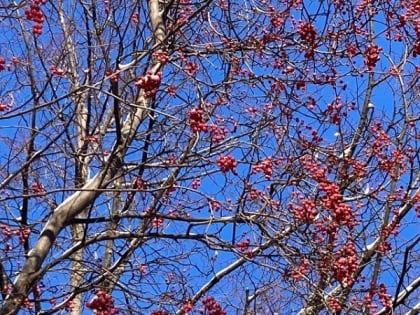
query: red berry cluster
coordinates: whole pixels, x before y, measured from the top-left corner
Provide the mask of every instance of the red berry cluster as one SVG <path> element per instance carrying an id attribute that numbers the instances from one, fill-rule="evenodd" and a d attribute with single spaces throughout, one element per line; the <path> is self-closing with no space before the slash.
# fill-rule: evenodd
<path id="1" fill-rule="evenodd" d="M 97 135 L 94 135 L 90 136 L 86 136 L 84 139 L 85 142 L 88 143 L 99 143 L 99 136 Z"/>
<path id="2" fill-rule="evenodd" d="M 252 200 L 256 200 L 259 196 L 260 192 L 256 189 L 251 189 L 251 191 L 249 193 L 249 198 Z"/>
<path id="3" fill-rule="evenodd" d="M 339 125 L 342 117 L 346 114 L 344 113 L 342 113 L 343 106 L 341 102 L 341 98 L 339 96 L 330 104 L 328 104 L 326 114 L 328 115 L 329 119 L 330 122 L 334 124 Z"/>
<path id="4" fill-rule="evenodd" d="M 301 39 L 311 45 L 315 42 L 317 34 L 315 29 L 313 25 L 308 22 L 303 22 L 301 21 L 298 26 L 298 28 L 297 33 L 300 35 Z"/>
<path id="5" fill-rule="evenodd" d="M 152 311 L 150 315 L 170 315 L 170 313 L 168 311 L 164 310 L 155 310 L 153 311 Z"/>
<path id="6" fill-rule="evenodd" d="M 359 266 L 357 254 L 355 246 L 352 242 L 349 242 L 336 253 L 336 259 L 333 266 L 334 272 L 334 276 L 341 284 L 345 284 L 351 286 L 355 280 L 352 274 L 357 270 Z"/>
<path id="7" fill-rule="evenodd" d="M 4 236 L 9 237 L 14 234 L 13 230 L 8 226 L 4 224 L 0 224 L 0 230 L 2 230 L 2 232 L 1 232 Z"/>
<path id="8" fill-rule="evenodd" d="M 151 98 L 155 96 L 157 92 L 157 90 L 160 85 L 162 78 L 162 73 L 160 72 L 156 74 L 154 74 L 151 72 L 147 72 L 146 75 L 142 76 L 135 84 L 137 87 L 144 90 L 146 99 L 147 98 Z"/>
<path id="9" fill-rule="evenodd" d="M 391 235 L 389 234 L 397 235 L 398 233 L 398 229 L 399 225 L 397 225 L 396 221 L 394 218 L 389 226 L 384 227 L 384 228 L 381 233 L 381 238 L 382 240 L 377 250 L 378 252 L 383 254 L 392 250 L 392 248 L 391 244 L 387 238 Z"/>
<path id="10" fill-rule="evenodd" d="M 314 201 L 309 199 L 303 199 L 300 203 L 300 205 L 298 205 L 291 203 L 288 205 L 291 207 L 295 220 L 301 222 L 311 223 L 315 220 L 317 213 L 316 206 Z"/>
<path id="11" fill-rule="evenodd" d="M 211 124 L 213 125 L 210 125 L 210 130 L 212 134 L 212 142 L 215 143 L 219 143 L 225 139 L 228 132 L 227 128 L 223 126 L 219 126 L 215 124 Z"/>
<path id="12" fill-rule="evenodd" d="M 195 63 L 190 61 L 187 61 L 184 67 L 185 72 L 190 76 L 194 76 L 198 71 L 199 70 L 199 66 Z"/>
<path id="13" fill-rule="evenodd" d="M 170 85 L 166 90 L 169 95 L 173 97 L 177 96 L 176 95 L 176 93 L 177 87 L 175 85 Z"/>
<path id="14" fill-rule="evenodd" d="M 69 312 L 71 312 L 73 309 L 75 305 L 75 304 L 74 300 L 70 299 L 72 300 L 68 300 L 65 304 L 65 309 Z"/>
<path id="15" fill-rule="evenodd" d="M 386 286 L 384 284 L 380 284 L 379 287 L 378 293 L 377 293 L 382 305 L 388 310 L 391 309 L 392 305 L 392 301 L 391 294 L 390 296 L 387 292 Z"/>
<path id="16" fill-rule="evenodd" d="M 119 309 L 115 308 L 114 304 L 114 300 L 112 296 L 107 292 L 103 290 L 97 290 L 95 296 L 92 301 L 86 303 L 86 306 L 90 309 L 91 309 L 95 311 L 95 315 L 114 315 L 119 313 Z"/>
<path id="17" fill-rule="evenodd" d="M 338 312 L 342 310 L 342 307 L 340 302 L 334 297 L 332 297 L 332 298 L 328 300 L 328 304 L 331 309 L 336 312 Z"/>
<path id="18" fill-rule="evenodd" d="M 167 62 L 169 59 L 168 53 L 166 51 L 162 50 L 157 50 L 157 51 L 153 53 L 153 57 L 158 61 L 163 64 Z"/>
<path id="19" fill-rule="evenodd" d="M 303 277 L 304 275 L 308 274 L 309 270 L 309 264 L 307 259 L 304 258 L 300 260 L 300 261 L 297 265 L 297 266 L 293 268 L 294 269 L 290 272 L 290 276 L 296 281 L 300 281 Z"/>
<path id="20" fill-rule="evenodd" d="M 45 189 L 43 185 L 40 182 L 36 181 L 34 182 L 33 182 L 31 186 L 32 192 L 36 195 L 45 195 Z"/>
<path id="21" fill-rule="evenodd" d="M 189 120 L 190 128 L 191 128 L 193 132 L 198 132 L 200 131 L 207 132 L 208 128 L 207 124 L 206 123 L 203 118 L 203 110 L 200 108 L 193 108 L 189 113 Z"/>
<path id="22" fill-rule="evenodd" d="M 192 303 L 189 301 L 188 301 L 184 303 L 182 307 L 182 311 L 185 313 L 187 313 L 191 311 L 193 307 Z"/>
<path id="23" fill-rule="evenodd" d="M 143 181 L 141 177 L 138 177 L 134 180 L 132 188 L 141 191 L 147 189 L 147 183 Z M 134 191 L 129 191 L 127 195 L 129 199 L 132 199 L 134 196 Z"/>
<path id="24" fill-rule="evenodd" d="M 147 189 L 147 184 L 141 177 L 137 177 L 133 185 L 133 188 L 136 189 L 142 190 Z"/>
<path id="25" fill-rule="evenodd" d="M 25 227 L 13 230 L 8 226 L 3 224 L 0 225 L 1 234 L 2 234 L 7 238 L 9 238 L 13 236 L 18 236 L 19 238 L 19 243 L 22 244 L 28 239 L 31 232 L 31 230 L 29 227 Z"/>
<path id="26" fill-rule="evenodd" d="M 231 155 L 226 155 L 228 156 L 219 156 L 216 161 L 220 169 L 223 173 L 225 173 L 229 171 L 232 171 L 233 174 L 237 175 L 236 167 L 238 164 L 235 158 Z"/>
<path id="27" fill-rule="evenodd" d="M 222 208 L 222 204 L 219 201 L 215 200 L 210 200 L 209 202 L 209 206 L 212 211 L 218 211 Z"/>
<path id="28" fill-rule="evenodd" d="M 204 309 L 200 309 L 199 312 L 200 314 L 213 315 L 227 315 L 227 312 L 223 310 L 220 304 L 216 301 L 214 297 L 210 297 L 210 296 L 203 299 Z"/>
<path id="29" fill-rule="evenodd" d="M 303 168 L 307 171 L 312 179 L 318 182 L 322 182 L 326 180 L 327 176 L 327 169 L 315 161 L 313 161 L 311 157 L 307 156 L 305 156 L 301 158 Z"/>
<path id="30" fill-rule="evenodd" d="M 22 244 L 29 238 L 31 231 L 31 229 L 27 227 L 25 228 L 21 228 L 17 231 L 19 231 L 19 240 L 20 244 Z"/>
<path id="31" fill-rule="evenodd" d="M 392 308 L 392 299 L 390 295 L 387 292 L 386 286 L 384 284 L 380 284 L 378 290 L 373 284 L 366 295 L 364 299 L 365 305 L 370 308 L 373 313 L 376 313 L 378 306 L 372 302 L 375 295 L 376 294 L 377 294 L 379 299 L 381 302 L 382 306 L 386 308 L 388 310 Z"/>
<path id="32" fill-rule="evenodd" d="M 164 222 L 164 219 L 163 218 L 159 216 L 160 217 L 155 217 L 152 221 L 152 227 L 157 229 L 158 228 L 162 227 Z"/>
<path id="33" fill-rule="evenodd" d="M 276 12 L 271 15 L 271 19 L 270 22 L 272 26 L 276 28 L 280 27 L 284 25 L 285 19 L 283 18 L 283 14 L 281 13 Z"/>
<path id="34" fill-rule="evenodd" d="M 382 50 L 379 46 L 371 44 L 369 44 L 364 53 L 365 60 L 364 61 L 364 62 L 367 66 L 369 71 L 373 70 L 380 58 L 380 54 Z"/>
<path id="35" fill-rule="evenodd" d="M 147 266 L 145 264 L 141 264 L 139 267 L 139 270 L 142 275 L 146 274 L 147 272 Z"/>
<path id="36" fill-rule="evenodd" d="M 366 166 L 365 166 L 363 162 L 353 159 L 348 159 L 344 162 L 348 165 L 352 167 L 352 174 L 357 178 L 363 178 L 366 176 L 367 172 Z"/>
<path id="37" fill-rule="evenodd" d="M 37 35 L 41 35 L 42 34 L 42 30 L 43 24 L 45 20 L 44 15 L 40 7 L 41 5 L 46 3 L 48 1 L 44 0 L 34 0 L 30 5 L 30 7 L 26 10 L 25 11 L 26 18 L 31 21 L 35 22 L 33 26 L 33 34 Z"/>
<path id="38" fill-rule="evenodd" d="M 272 166 L 272 157 L 268 157 L 260 162 L 259 164 L 252 166 L 252 173 L 256 174 L 254 173 L 263 172 L 264 174 L 266 179 L 269 180 L 271 179 L 273 173 Z"/>
<path id="39" fill-rule="evenodd" d="M 65 72 L 63 69 L 55 67 L 57 66 L 55 65 L 51 65 L 50 68 L 51 73 L 58 76 L 62 76 L 66 73 Z"/>
<path id="40" fill-rule="evenodd" d="M 193 189 L 197 189 L 201 184 L 201 182 L 200 178 L 194 178 L 194 179 L 191 186 Z"/>
<path id="41" fill-rule="evenodd" d="M 236 246 L 236 247 L 240 249 L 241 252 L 245 252 L 249 249 L 250 243 L 250 239 L 248 238 L 242 241 L 237 243 Z"/>
<path id="42" fill-rule="evenodd" d="M 8 110 L 12 108 L 12 105 L 8 104 L 0 104 L 0 112 L 2 112 Z"/>
<path id="43" fill-rule="evenodd" d="M 115 83 L 118 82 L 119 78 L 119 73 L 117 72 L 114 73 L 111 69 L 107 69 L 109 70 L 106 70 L 105 75 L 107 78 L 108 76 L 110 80 Z"/>
<path id="44" fill-rule="evenodd" d="M 131 22 L 137 25 L 138 23 L 139 25 L 139 14 L 137 13 L 133 13 L 130 20 L 131 20 Z"/>
<path id="45" fill-rule="evenodd" d="M 331 211 L 335 223 L 342 226 L 346 226 L 350 228 L 354 228 L 357 224 L 352 208 L 347 204 L 343 202 L 343 196 L 340 192 L 339 188 L 336 184 L 327 181 L 319 183 L 318 187 L 319 191 L 326 193 L 321 199 L 325 208 Z"/>
<path id="46" fill-rule="evenodd" d="M 370 131 L 374 136 L 375 134 L 375 140 L 372 142 L 370 151 L 369 153 L 373 155 L 377 155 L 382 157 L 385 156 L 384 153 L 388 148 L 388 147 L 392 145 L 392 142 L 390 137 L 383 128 L 382 124 L 379 123 L 372 126 Z"/>
<path id="47" fill-rule="evenodd" d="M 31 302 L 27 297 L 23 300 L 22 307 L 28 310 L 30 310 L 34 307 L 34 303 L 32 302 Z"/>
<path id="48" fill-rule="evenodd" d="M 6 61 L 5 58 L 1 57 L 0 58 L 0 71 L 4 70 L 5 69 L 5 65 Z"/>
<path id="49" fill-rule="evenodd" d="M 308 46 L 307 52 L 305 54 L 305 58 L 310 58 L 313 56 L 316 45 L 315 41 L 316 41 L 317 34 L 316 30 L 313 25 L 308 22 L 300 22 L 297 31 L 301 38 Z"/>

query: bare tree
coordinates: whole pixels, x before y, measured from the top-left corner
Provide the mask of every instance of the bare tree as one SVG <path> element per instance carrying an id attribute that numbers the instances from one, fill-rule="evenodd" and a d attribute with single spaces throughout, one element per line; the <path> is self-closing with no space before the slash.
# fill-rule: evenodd
<path id="1" fill-rule="evenodd" d="M 420 31 L 418 3 L 410 1 L 286 1 L 168 0 L 128 1 L 123 0 L 61 1 L 34 0 L 17 2 L 0 1 L 0 156 L 1 314 L 33 313 L 38 314 L 177 314 L 416 314 L 420 309 L 418 302 L 420 280 L 419 245 L 420 188 L 419 155 L 419 77 Z"/>

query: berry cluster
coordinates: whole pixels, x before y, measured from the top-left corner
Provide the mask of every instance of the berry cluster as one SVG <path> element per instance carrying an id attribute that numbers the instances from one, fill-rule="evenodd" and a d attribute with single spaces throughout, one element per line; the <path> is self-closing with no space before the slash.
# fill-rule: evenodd
<path id="1" fill-rule="evenodd" d="M 297 265 L 297 266 L 293 268 L 294 269 L 290 272 L 290 276 L 296 281 L 300 281 L 304 276 L 304 275 L 308 274 L 309 270 L 309 265 L 308 260 L 303 258 L 300 261 Z"/>
<path id="2" fill-rule="evenodd" d="M 328 300 L 328 304 L 331 309 L 336 312 L 338 312 L 342 310 L 342 307 L 340 302 L 334 297 L 332 297 L 332 298 Z"/>
<path id="3" fill-rule="evenodd" d="M 194 76 L 198 71 L 199 70 L 199 66 L 195 63 L 190 61 L 187 61 L 184 67 L 185 72 L 190 76 Z"/>
<path id="4" fill-rule="evenodd" d="M 162 217 L 158 216 L 158 217 L 153 218 L 152 223 L 152 227 L 157 229 L 163 226 L 164 220 Z"/>
<path id="5" fill-rule="evenodd" d="M 370 152 L 369 153 L 373 155 L 377 155 L 381 157 L 385 157 L 384 153 L 392 144 L 391 138 L 390 137 L 383 128 L 382 124 L 378 123 L 379 124 L 376 124 L 370 128 L 370 132 L 374 135 L 375 135 L 375 139 L 371 144 Z"/>
<path id="6" fill-rule="evenodd" d="M 147 272 L 147 266 L 145 264 L 141 264 L 139 267 L 139 270 L 142 275 L 146 274 Z"/>
<path id="7" fill-rule="evenodd" d="M 369 44 L 364 53 L 365 60 L 364 61 L 364 62 L 367 66 L 369 71 L 373 70 L 380 58 L 380 54 L 382 50 L 379 46 L 371 44 Z"/>
<path id="8" fill-rule="evenodd" d="M 74 300 L 71 299 L 69 300 L 65 303 L 65 307 L 66 311 L 71 312 L 75 306 L 75 304 Z"/>
<path id="9" fill-rule="evenodd" d="M 300 204 L 301 205 L 298 205 L 291 203 L 288 205 L 291 207 L 295 220 L 301 222 L 312 223 L 315 219 L 317 214 L 316 205 L 314 201 L 309 199 L 303 199 Z"/>
<path id="10" fill-rule="evenodd" d="M 24 308 L 28 310 L 29 310 L 33 309 L 34 305 L 33 301 L 32 303 L 27 297 L 23 300 L 22 307 Z"/>
<path id="11" fill-rule="evenodd" d="M 177 96 L 176 95 L 176 89 L 177 89 L 175 85 L 170 85 L 166 90 L 169 95 L 173 97 Z"/>
<path id="12" fill-rule="evenodd" d="M 5 58 L 1 57 L 0 58 L 0 71 L 4 70 L 5 69 L 5 65 L 6 61 Z"/>
<path id="13" fill-rule="evenodd" d="M 391 295 L 387 293 L 387 290 L 385 285 L 384 284 L 380 284 L 379 287 L 378 293 L 377 293 L 383 307 L 387 309 L 387 310 L 391 309 L 392 305 L 392 300 Z"/>
<path id="14" fill-rule="evenodd" d="M 166 51 L 162 50 L 157 50 L 157 51 L 153 53 L 153 57 L 158 61 L 163 64 L 165 64 L 169 59 L 168 53 Z"/>
<path id="15" fill-rule="evenodd" d="M 305 54 L 305 58 L 310 58 L 313 56 L 316 45 L 315 40 L 316 42 L 317 33 L 313 25 L 308 22 L 300 22 L 297 31 L 301 38 L 308 46 L 308 48 Z"/>
<path id="16" fill-rule="evenodd" d="M 323 206 L 327 209 L 331 211 L 335 223 L 342 226 L 346 226 L 352 229 L 357 225 L 357 222 L 354 215 L 353 210 L 349 205 L 343 202 L 343 196 L 340 192 L 339 188 L 336 184 L 325 181 L 318 184 L 318 189 L 326 194 L 322 198 Z"/>
<path id="17" fill-rule="evenodd" d="M 236 246 L 236 247 L 240 249 L 241 252 L 245 252 L 248 251 L 250 244 L 250 239 L 248 238 L 242 241 L 237 243 Z"/>
<path id="18" fill-rule="evenodd" d="M 133 187 L 135 189 L 137 189 L 142 190 L 147 189 L 147 184 L 141 177 L 137 177 L 134 182 Z"/>
<path id="19" fill-rule="evenodd" d="M 201 131 L 206 132 L 208 127 L 206 123 L 203 118 L 203 110 L 200 108 L 193 108 L 189 113 L 189 120 L 190 128 L 191 128 L 193 132 L 197 132 Z"/>
<path id="20" fill-rule="evenodd" d="M 259 191 L 256 189 L 251 189 L 251 191 L 249 193 L 249 198 L 252 200 L 256 200 L 259 196 Z"/>
<path id="21" fill-rule="evenodd" d="M 170 315 L 170 313 L 168 311 L 164 310 L 155 310 L 153 311 L 152 311 L 150 315 Z"/>
<path id="22" fill-rule="evenodd" d="M 137 87 L 144 90 L 146 99 L 147 98 L 151 98 L 155 96 L 157 92 L 157 90 L 160 85 L 162 78 L 162 73 L 160 72 L 156 74 L 154 74 L 151 72 L 147 72 L 146 75 L 142 76 L 135 84 Z"/>
<path id="23" fill-rule="evenodd" d="M 84 139 L 85 142 L 88 143 L 99 143 L 99 136 L 97 135 L 94 135 L 90 136 L 86 136 Z"/>
<path id="24" fill-rule="evenodd" d="M 210 209 L 213 211 L 219 211 L 222 207 L 221 203 L 219 201 L 215 200 L 210 200 L 209 203 Z"/>
<path id="25" fill-rule="evenodd" d="M 372 312 L 372 313 L 376 313 L 377 311 L 378 306 L 372 302 L 375 295 L 376 293 L 382 305 L 382 306 L 388 310 L 392 308 L 392 299 L 390 295 L 387 292 L 386 286 L 384 284 L 380 284 L 378 289 L 373 285 L 371 285 L 371 287 L 366 295 L 364 299 L 364 302 L 367 307 L 369 307 Z"/>
<path id="26" fill-rule="evenodd" d="M 130 20 L 131 20 L 132 23 L 136 25 L 139 24 L 139 14 L 137 13 L 133 13 Z"/>
<path id="27" fill-rule="evenodd" d="M 223 126 L 219 126 L 215 124 L 213 124 L 209 126 L 212 134 L 212 142 L 215 143 L 219 143 L 225 139 L 228 132 L 227 128 Z"/>
<path id="28" fill-rule="evenodd" d="M 200 314 L 213 315 L 227 315 L 227 312 L 223 310 L 220 304 L 216 301 L 214 297 L 207 297 L 203 299 L 204 309 L 200 309 L 199 312 Z"/>
<path id="29" fill-rule="evenodd" d="M 107 69 L 105 73 L 106 77 L 109 77 L 110 81 L 115 83 L 118 82 L 119 78 L 119 73 L 117 72 L 114 73 L 111 69 Z"/>
<path id="30" fill-rule="evenodd" d="M 45 189 L 43 185 L 40 182 L 36 181 L 34 182 L 33 182 L 31 186 L 32 192 L 36 195 L 45 195 Z"/>
<path id="31" fill-rule="evenodd" d="M 330 104 L 328 104 L 326 114 L 328 115 L 329 119 L 330 122 L 334 124 L 339 125 L 342 117 L 346 114 L 344 113 L 342 113 L 343 106 L 341 102 L 341 98 L 339 97 L 338 97 Z"/>
<path id="32" fill-rule="evenodd" d="M 259 172 L 263 172 L 265 176 L 266 179 L 269 180 L 271 179 L 273 173 L 272 166 L 272 157 L 268 157 L 260 162 L 259 164 L 252 166 L 252 173 L 254 174 Z"/>
<path id="33" fill-rule="evenodd" d="M 193 307 L 192 303 L 189 301 L 188 301 L 184 303 L 182 307 L 182 311 L 185 313 L 187 313 L 191 311 Z"/>
<path id="34" fill-rule="evenodd" d="M 34 0 L 30 5 L 30 6 L 26 11 L 25 9 L 25 14 L 27 19 L 34 22 L 33 29 L 33 34 L 37 35 L 41 35 L 42 34 L 42 30 L 43 24 L 45 20 L 44 15 L 40 7 L 41 5 L 46 3 L 48 1 L 44 0 Z"/>
<path id="35" fill-rule="evenodd" d="M 62 76 L 66 73 L 65 72 L 63 69 L 55 67 L 57 66 L 55 65 L 51 65 L 50 68 L 51 73 L 58 76 Z"/>
<path id="36" fill-rule="evenodd" d="M 285 20 L 282 13 L 281 13 L 276 12 L 272 14 L 271 17 L 270 23 L 273 27 L 278 28 L 284 25 Z"/>
<path id="37" fill-rule="evenodd" d="M 8 104 L 0 104 L 0 112 L 2 112 L 8 110 L 12 108 L 12 105 Z"/>
<path id="38" fill-rule="evenodd" d="M 231 155 L 226 155 L 228 156 L 219 156 L 216 161 L 220 169 L 223 173 L 225 173 L 229 171 L 232 171 L 233 174 L 237 175 L 236 167 L 238 164 L 235 158 Z"/>
<path id="39" fill-rule="evenodd" d="M 86 306 L 90 309 L 94 310 L 95 311 L 95 315 L 114 315 L 119 313 L 119 309 L 115 308 L 114 304 L 114 300 L 112 296 L 107 292 L 103 290 L 97 290 L 96 293 L 95 297 L 91 301 L 86 303 Z"/>
<path id="40" fill-rule="evenodd" d="M 17 231 L 19 231 L 19 240 L 20 244 L 22 244 L 29 238 L 31 231 L 32 230 L 28 227 L 24 227 L 26 228 L 21 228 Z"/>
<path id="41" fill-rule="evenodd" d="M 1 224 L 0 227 L 0 233 L 4 235 L 6 238 L 10 238 L 13 236 L 18 236 L 19 238 L 19 243 L 22 244 L 28 239 L 31 232 L 31 229 L 28 227 L 24 227 L 17 229 L 14 230 L 12 229 L 8 226 L 4 224 Z"/>
<path id="42" fill-rule="evenodd" d="M 193 189 L 197 189 L 201 184 L 201 182 L 200 178 L 194 178 L 194 179 L 191 186 Z"/>
<path id="43" fill-rule="evenodd" d="M 340 283 L 351 286 L 355 280 L 352 274 L 357 270 L 359 266 L 357 254 L 355 246 L 352 242 L 349 242 L 336 253 L 337 258 L 334 263 L 333 267 L 334 271 L 334 276 Z"/>
<path id="44" fill-rule="evenodd" d="M 315 29 L 313 25 L 312 25 L 308 22 L 302 22 L 302 20 L 299 24 L 297 32 L 300 35 L 301 39 L 307 43 L 312 46 L 316 39 L 317 34 Z"/>
<path id="45" fill-rule="evenodd" d="M 363 162 L 357 160 L 350 158 L 352 159 L 348 159 L 344 162 L 353 168 L 352 169 L 352 173 L 354 177 L 359 178 L 363 178 L 366 176 L 367 172 L 366 166 L 365 166 Z"/>

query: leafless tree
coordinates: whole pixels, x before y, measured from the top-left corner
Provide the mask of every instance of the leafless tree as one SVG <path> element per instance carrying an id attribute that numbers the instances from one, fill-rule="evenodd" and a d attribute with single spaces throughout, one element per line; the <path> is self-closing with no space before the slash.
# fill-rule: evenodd
<path id="1" fill-rule="evenodd" d="M 420 257 L 419 219 L 420 214 L 419 129 L 419 77 L 420 31 L 418 1 L 276 0 L 259 1 L 211 0 L 0 1 L 0 250 L 0 279 L 2 298 L 0 314 L 155 314 L 415 314 L 419 313 Z"/>

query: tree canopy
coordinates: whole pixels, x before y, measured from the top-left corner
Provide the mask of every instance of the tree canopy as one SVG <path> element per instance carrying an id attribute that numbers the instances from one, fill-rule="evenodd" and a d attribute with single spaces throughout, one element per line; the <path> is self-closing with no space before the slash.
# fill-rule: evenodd
<path id="1" fill-rule="evenodd" d="M 420 4 L 418 0 L 259 0 L 56 0 L 0 1 L 0 262 L 1 315 L 22 314 L 152 314 L 252 315 L 273 314 L 417 314 L 420 310 L 420 235 L 420 82 Z"/>

